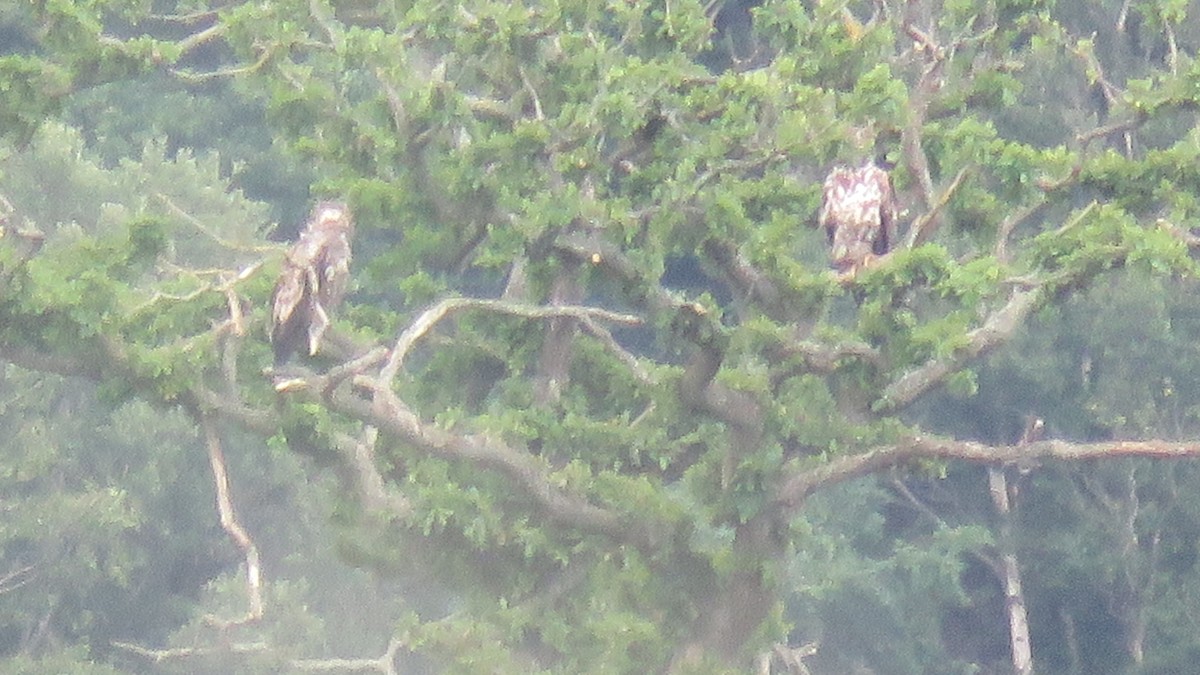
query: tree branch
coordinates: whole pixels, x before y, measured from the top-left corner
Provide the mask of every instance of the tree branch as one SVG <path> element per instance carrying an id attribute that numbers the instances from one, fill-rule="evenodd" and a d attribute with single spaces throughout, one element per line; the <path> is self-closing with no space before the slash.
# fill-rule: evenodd
<path id="1" fill-rule="evenodd" d="M 230 620 L 222 619 L 209 615 L 205 617 L 206 621 L 222 630 L 254 622 L 262 618 L 264 607 L 262 595 L 261 564 L 258 550 L 251 537 L 238 520 L 231 498 L 226 464 L 219 437 L 212 418 L 201 415 L 200 422 L 204 432 L 215 486 L 221 525 L 244 555 L 247 578 L 246 582 L 249 608 L 245 616 Z"/>
<path id="2" fill-rule="evenodd" d="M 991 315 L 982 326 L 968 333 L 968 343 L 951 357 L 935 359 L 916 369 L 908 372 L 886 387 L 873 407 L 877 411 L 894 411 L 907 406 L 958 370 L 966 363 L 1003 344 L 1014 334 L 1041 299 L 1041 292 L 1037 290 L 1015 290 L 1008 303 Z"/>
<path id="3" fill-rule="evenodd" d="M 1059 440 L 1042 441 L 1025 445 L 1002 445 L 996 446 L 932 435 L 911 435 L 891 445 L 880 446 L 859 454 L 836 458 L 816 467 L 796 470 L 784 480 L 775 501 L 786 508 L 797 508 L 807 496 L 818 490 L 917 459 L 959 460 L 980 463 L 1025 464 L 1043 460 L 1074 461 L 1120 457 L 1149 457 L 1167 459 L 1200 457 L 1200 441 L 1176 442 L 1158 440 L 1075 443 Z"/>
<path id="4" fill-rule="evenodd" d="M 429 454 L 447 459 L 469 462 L 479 467 L 496 471 L 513 481 L 536 503 L 549 519 L 584 530 L 600 532 L 618 539 L 633 540 L 647 544 L 654 540 L 648 528 L 633 525 L 618 513 L 592 504 L 583 497 L 566 493 L 553 485 L 546 473 L 544 465 L 531 455 L 498 440 L 475 434 L 458 434 L 427 423 L 399 399 L 382 378 L 373 378 L 363 375 L 356 378 L 354 384 L 373 393 L 373 401 L 367 401 L 342 388 L 332 391 L 327 399 L 330 409 L 370 424 Z"/>
<path id="5" fill-rule="evenodd" d="M 380 373 L 380 383 L 388 387 L 394 380 L 413 346 L 439 322 L 453 314 L 467 310 L 484 310 L 496 313 L 535 319 L 546 319 L 562 317 L 573 318 L 581 321 L 595 319 L 628 325 L 638 325 L 643 322 L 640 317 L 592 307 L 567 305 L 547 307 L 534 306 L 500 300 L 467 298 L 448 298 L 427 309 L 402 332 L 391 352 L 391 356 Z"/>

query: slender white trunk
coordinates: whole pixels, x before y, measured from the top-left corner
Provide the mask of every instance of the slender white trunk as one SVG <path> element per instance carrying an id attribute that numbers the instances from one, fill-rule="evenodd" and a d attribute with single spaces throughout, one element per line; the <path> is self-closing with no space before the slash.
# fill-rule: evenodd
<path id="1" fill-rule="evenodd" d="M 1001 467 L 989 467 L 988 474 L 990 493 L 999 518 L 999 536 L 1000 562 L 1010 633 L 1010 643 L 1014 672 L 1018 675 L 1031 675 L 1033 670 L 1027 611 L 1021 584 L 1018 562 L 1012 546 L 1011 534 L 1010 506 L 1007 479 Z"/>

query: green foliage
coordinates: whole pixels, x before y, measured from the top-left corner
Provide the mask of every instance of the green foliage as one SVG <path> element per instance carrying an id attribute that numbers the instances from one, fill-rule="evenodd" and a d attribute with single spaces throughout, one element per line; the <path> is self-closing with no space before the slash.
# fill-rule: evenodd
<path id="1" fill-rule="evenodd" d="M 992 668 L 986 645 L 959 649 L 945 631 L 956 615 L 983 616 L 991 587 L 971 581 L 997 546 L 1015 545 L 1039 589 L 1075 614 L 1132 589 L 1170 664 L 1190 648 L 1172 621 L 1194 609 L 1162 589 L 1194 585 L 1194 552 L 1165 523 L 1193 532 L 1188 476 L 1148 468 L 1039 474 L 1015 543 L 995 540 L 980 474 L 937 465 L 937 478 L 898 469 L 888 484 L 852 483 L 811 496 L 783 493 L 797 475 L 834 482 L 847 461 L 926 429 L 1007 445 L 1024 414 L 1041 414 L 1061 438 L 1184 436 L 1195 431 L 1191 233 L 1200 191 L 1195 3 L 999 1 L 919 4 L 902 18 L 852 2 L 686 3 L 391 3 L 149 3 L 99 0 L 0 6 L 0 26 L 15 44 L 0 57 L 0 190 L 7 220 L 0 280 L 0 357 L 34 367 L 74 372 L 100 384 L 75 401 L 70 383 L 8 367 L 17 391 L 3 405 L 7 458 L 0 481 L 23 501 L 0 531 L 0 560 L 21 570 L 26 550 L 56 579 L 53 640 L 19 645 L 42 613 L 23 586 L 3 618 L 0 652 L 25 670 L 115 657 L 113 644 L 128 634 L 182 647 L 218 639 L 201 614 L 238 615 L 244 587 L 230 555 L 172 585 L 154 565 L 158 555 L 209 559 L 214 533 L 188 521 L 210 497 L 194 428 L 177 411 L 240 419 L 271 440 L 235 437 L 230 472 L 268 560 L 270 617 L 220 639 L 273 646 L 250 657 L 214 653 L 183 667 L 215 672 L 275 672 L 349 648 L 367 654 L 398 638 L 420 667 L 461 672 L 720 672 L 780 642 L 821 642 L 813 671 L 960 672 Z M 377 362 L 335 383 L 357 408 L 316 389 L 273 390 L 263 329 L 280 246 L 308 206 L 310 193 L 347 199 L 356 213 L 355 289 L 334 323 L 345 344 L 303 364 L 319 371 L 368 344 L 390 345 L 432 303 L 449 296 L 502 297 L 514 306 L 587 305 L 636 314 L 639 326 L 470 310 L 426 326 L 390 387 L 405 406 L 392 425 L 364 431 L 364 418 L 387 408 L 365 385 Z M 893 161 L 906 224 L 924 223 L 929 236 L 841 279 L 828 274 L 822 236 L 811 225 L 827 166 L 876 153 Z M 1017 290 L 1041 312 L 1025 332 L 994 327 Z M 375 623 L 336 605 L 341 583 L 365 599 L 377 583 Z M 1134 547 L 1095 513 L 1133 508 Z M 1091 17 L 1120 13 L 1141 24 L 1092 38 Z M 376 487 L 405 506 L 380 515 L 364 496 Z M 1056 609 L 1030 602 L 1040 646 Z M 155 607 L 123 626 L 103 607 Z M 377 572 L 337 576 L 335 555 Z M 1167 563 L 1141 553 L 1152 539 L 1169 547 Z M 906 401 L 896 384 L 931 379 Z M 1066 665 L 1072 655 L 1047 647 L 1047 662 Z"/>

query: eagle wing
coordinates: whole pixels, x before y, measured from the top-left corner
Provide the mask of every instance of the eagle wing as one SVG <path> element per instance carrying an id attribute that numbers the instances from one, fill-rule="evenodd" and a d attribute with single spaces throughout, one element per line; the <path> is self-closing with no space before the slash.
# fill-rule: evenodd
<path id="1" fill-rule="evenodd" d="M 880 196 L 879 212 L 880 230 L 876 238 L 873 252 L 877 255 L 884 255 L 896 248 L 899 243 L 897 228 L 898 204 L 890 176 L 886 171 L 872 164 L 874 179 L 877 183 Z"/>
<path id="2" fill-rule="evenodd" d="M 304 232 L 287 254 L 273 296 L 271 337 L 277 365 L 282 364 L 303 345 L 309 355 L 315 354 L 330 323 L 329 314 L 341 303 L 348 285 L 351 258 L 350 237 L 354 224 L 345 205 L 333 202 L 322 202 L 315 207 Z"/>
<path id="3" fill-rule="evenodd" d="M 322 338 L 330 323 L 329 313 L 343 301 L 349 282 L 350 274 L 351 250 L 346 232 L 324 231 L 318 258 L 312 269 L 310 286 L 313 290 L 311 299 L 312 305 L 308 325 L 308 347 L 310 356 L 315 354 Z"/>

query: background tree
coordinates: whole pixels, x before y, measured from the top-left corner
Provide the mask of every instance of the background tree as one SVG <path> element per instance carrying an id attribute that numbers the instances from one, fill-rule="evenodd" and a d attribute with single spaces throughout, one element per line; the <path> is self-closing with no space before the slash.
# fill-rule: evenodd
<path id="1" fill-rule="evenodd" d="M 1081 459 L 1195 456 L 1188 308 L 1200 149 L 1194 3 L 640 3 L 264 3 L 260 4 L 5 3 L 0 10 L 7 51 L 0 59 L 5 145 L 0 187 L 8 202 L 0 294 L 0 350 L 14 381 L 67 389 L 90 411 L 85 379 L 114 413 L 109 464 L 98 463 L 54 396 L 16 398 L 7 415 L 13 486 L 34 496 L 3 541 L 5 593 L 15 600 L 3 653 L 49 672 L 65 659 L 117 668 L 226 671 L 329 669 L 603 672 L 771 670 L 958 672 L 1012 662 L 1020 627 L 1001 643 L 984 639 L 1011 625 L 1002 600 L 1014 587 L 994 563 L 1012 559 L 1023 578 L 1033 659 L 1079 671 L 1188 662 L 1190 595 L 1162 591 L 1196 584 L 1187 467 L 1129 459 L 1093 466 Z M 336 324 L 339 349 L 283 393 L 273 389 L 264 324 L 280 247 L 266 242 L 268 212 L 293 228 L 307 208 L 309 183 L 315 195 L 346 198 L 357 215 L 357 287 Z M 907 215 L 904 247 L 849 281 L 830 275 L 814 220 L 824 170 L 872 147 L 890 161 Z M 218 554 L 196 531 L 171 545 L 205 564 L 145 598 L 118 590 L 161 573 L 143 522 L 170 533 L 189 524 L 159 515 L 178 503 L 170 474 L 200 495 L 203 456 L 216 473 L 222 524 L 237 544 Z M 117 631 L 106 593 L 162 611 L 165 597 L 183 594 L 187 613 L 139 613 L 144 624 Z M 337 630 L 355 609 L 332 607 L 335 587 L 380 600 L 370 631 Z M 1027 415 L 1043 416 L 1050 440 L 1016 443 Z M 138 453 L 163 442 L 175 450 L 130 477 Z M 334 545 L 342 559 L 382 576 L 329 575 Z M 193 110 L 266 133 L 211 131 Z M 69 578 L 61 588 L 24 581 L 56 564 Z M 52 548 L 68 522 L 87 522 L 67 554 Z M 982 468 L 989 465 L 1009 505 L 998 513 Z M 67 514 L 41 532 L 48 510 Z M 172 428 L 171 441 L 138 440 Z M 320 521 L 334 512 L 337 536 Z"/>

